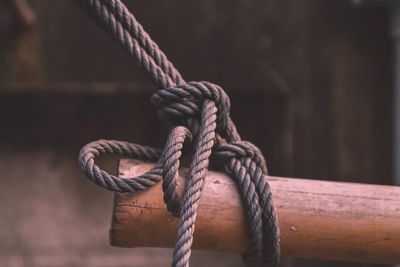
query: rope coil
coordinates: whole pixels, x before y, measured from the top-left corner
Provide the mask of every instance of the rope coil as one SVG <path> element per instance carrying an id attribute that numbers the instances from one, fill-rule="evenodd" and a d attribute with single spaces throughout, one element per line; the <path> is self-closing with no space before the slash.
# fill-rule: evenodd
<path id="1" fill-rule="evenodd" d="M 163 151 L 153 148 L 116 140 L 99 140 L 88 144 L 81 149 L 79 158 L 80 166 L 93 182 L 111 191 L 124 192 L 136 192 L 147 188 L 162 180 L 164 199 L 168 210 L 175 216 L 180 218 L 177 239 L 173 257 L 172 266 L 189 266 L 190 257 L 196 218 L 196 213 L 211 155 L 223 161 L 238 187 L 247 216 L 250 239 L 249 250 L 244 256 L 245 262 L 251 266 L 278 266 L 280 256 L 280 246 L 278 221 L 269 186 L 265 178 L 267 171 L 265 160 L 260 150 L 248 141 L 242 141 L 229 114 L 230 108 L 229 98 L 220 86 L 207 82 L 185 82 L 179 73 L 128 10 L 119 0 L 75 0 L 83 9 L 125 49 L 136 58 L 138 63 L 152 78 L 157 85 L 162 88 L 154 93 L 150 101 L 158 107 L 160 117 L 171 122 L 174 126 L 169 134 Z M 146 161 L 156 162 L 154 167 L 146 173 L 137 177 L 122 179 L 109 174 L 95 164 L 94 158 L 105 153 L 114 153 Z M 194 152 L 190 166 L 183 198 L 179 197 L 177 180 L 182 150 L 186 142 L 194 142 Z"/>

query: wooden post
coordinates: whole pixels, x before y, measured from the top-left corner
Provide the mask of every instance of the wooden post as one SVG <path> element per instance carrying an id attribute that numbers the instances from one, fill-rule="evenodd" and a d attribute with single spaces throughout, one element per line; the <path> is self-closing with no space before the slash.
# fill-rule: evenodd
<path id="1" fill-rule="evenodd" d="M 400 187 L 287 178 L 268 177 L 278 214 L 281 237 L 282 254 L 291 257 L 386 263 L 400 263 Z M 229 176 L 223 173 L 210 171 L 206 178 L 206 183 L 199 206 L 193 245 L 194 249 L 244 252 L 247 248 L 246 222 L 236 186 Z M 146 191 L 135 194 L 116 193 L 110 238 L 111 245 L 123 247 L 173 247 L 175 243 L 178 219 L 171 216 L 164 203 L 161 183 Z M 119 177 L 134 177 L 152 168 L 152 164 L 131 160 L 120 160 Z M 184 178 L 188 171 L 183 169 L 180 175 L 180 184 L 184 183 Z"/>

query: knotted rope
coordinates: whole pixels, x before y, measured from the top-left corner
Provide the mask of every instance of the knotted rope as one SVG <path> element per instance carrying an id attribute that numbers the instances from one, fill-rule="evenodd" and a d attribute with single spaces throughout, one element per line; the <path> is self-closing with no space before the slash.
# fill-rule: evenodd
<path id="1" fill-rule="evenodd" d="M 169 211 L 180 219 L 172 266 L 188 266 L 195 225 L 196 213 L 211 155 L 224 163 L 237 185 L 246 211 L 250 238 L 249 251 L 244 255 L 244 259 L 250 266 L 275 266 L 279 264 L 280 252 L 278 221 L 269 186 L 266 180 L 267 170 L 264 158 L 259 149 L 248 141 L 242 141 L 230 116 L 230 101 L 223 89 L 217 85 L 207 82 L 185 82 L 177 70 L 139 24 L 123 3 L 118 0 L 74 0 L 78 4 L 130 54 L 136 59 L 140 67 L 145 70 L 160 89 L 153 94 L 151 101 L 158 107 L 160 117 L 171 122 L 174 126 L 169 134 L 163 151 L 153 148 L 116 140 L 99 140 L 88 144 L 81 149 L 79 158 L 80 166 L 93 182 L 111 191 L 126 192 L 133 192 L 144 190 L 162 180 L 165 202 Z M 102 170 L 95 164 L 94 158 L 106 153 L 117 154 L 155 163 L 154 167 L 143 175 L 126 179 L 121 179 Z M 184 194 L 182 200 L 178 194 L 177 176 L 184 144 L 194 141 L 194 151 Z"/>

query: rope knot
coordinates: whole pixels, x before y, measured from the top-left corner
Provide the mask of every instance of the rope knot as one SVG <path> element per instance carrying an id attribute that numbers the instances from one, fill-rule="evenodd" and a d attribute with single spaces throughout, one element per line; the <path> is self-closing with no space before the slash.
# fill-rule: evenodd
<path id="1" fill-rule="evenodd" d="M 162 180 L 165 202 L 169 211 L 180 218 L 176 244 L 174 252 L 172 266 L 177 267 L 188 266 L 193 238 L 196 213 L 209 164 L 209 159 L 212 153 L 224 160 L 224 164 L 234 180 L 242 197 L 242 201 L 246 211 L 250 239 L 248 251 L 244 257 L 249 266 L 277 266 L 279 262 L 280 248 L 278 221 L 268 183 L 264 176 L 267 172 L 264 159 L 259 149 L 249 142 L 242 141 L 230 116 L 230 100 L 220 86 L 207 82 L 185 82 L 177 70 L 120 0 L 74 0 L 102 27 L 131 55 L 136 58 L 139 65 L 149 74 L 158 87 L 165 88 L 158 91 L 152 96 L 152 101 L 159 109 L 159 114 L 161 118 L 171 121 L 174 125 L 168 137 L 164 151 L 126 142 L 111 140 L 101 140 L 90 143 L 81 149 L 79 160 L 81 167 L 92 181 L 109 190 L 121 192 L 135 192 L 143 190 Z M 142 160 L 155 162 L 154 167 L 146 173 L 135 177 L 121 179 L 102 170 L 95 163 L 94 158 L 104 153 L 113 153 L 128 156 Z M 179 185 L 177 179 L 184 143 L 193 140 L 194 149 L 182 200 L 178 193 Z"/>
<path id="2" fill-rule="evenodd" d="M 226 128 L 229 120 L 230 102 L 229 98 L 223 89 L 218 85 L 205 81 L 196 82 L 192 81 L 192 82 L 183 83 L 170 88 L 157 90 L 151 97 L 151 102 L 159 109 L 158 112 L 161 119 L 170 121 L 177 125 L 182 124 L 187 125 L 193 133 L 197 132 L 193 123 L 194 121 L 198 122 L 200 120 L 199 116 L 202 109 L 204 100 L 209 100 L 215 103 L 218 111 L 217 114 L 217 131 Z"/>
<path id="3" fill-rule="evenodd" d="M 226 161 L 232 158 L 249 158 L 255 162 L 262 170 L 265 175 L 269 174 L 268 173 L 265 160 L 262 153 L 259 148 L 250 142 L 246 141 L 235 141 L 228 143 L 219 145 L 215 148 L 214 153 L 215 158 L 221 159 Z"/>

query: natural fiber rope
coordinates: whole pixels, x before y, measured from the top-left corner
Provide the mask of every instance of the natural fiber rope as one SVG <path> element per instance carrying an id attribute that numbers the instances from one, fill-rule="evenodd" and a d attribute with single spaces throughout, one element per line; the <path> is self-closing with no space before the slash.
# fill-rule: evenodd
<path id="1" fill-rule="evenodd" d="M 280 248 L 278 222 L 269 186 L 265 178 L 267 170 L 264 158 L 259 149 L 248 141 L 242 141 L 229 115 L 230 101 L 223 89 L 217 85 L 207 82 L 185 82 L 177 70 L 153 41 L 120 0 L 74 0 L 131 55 L 135 57 L 140 67 L 148 73 L 160 89 L 154 93 L 151 100 L 159 109 L 160 117 L 171 122 L 175 125 L 170 132 L 163 151 L 149 147 L 113 140 L 99 140 L 84 146 L 80 152 L 79 162 L 86 175 L 94 182 L 111 191 L 126 192 L 133 192 L 144 190 L 161 180 L 167 209 L 175 216 L 180 218 L 176 245 L 174 252 L 172 266 L 188 266 L 195 227 L 196 213 L 211 155 L 223 161 L 237 185 L 247 214 L 250 238 L 249 250 L 244 256 L 245 262 L 252 266 L 278 266 L 280 255 Z M 150 171 L 137 177 L 123 179 L 113 176 L 102 170 L 95 163 L 93 158 L 106 153 L 112 153 L 157 163 Z M 183 199 L 179 197 L 177 180 L 180 160 L 185 142 L 191 142 L 194 137 L 195 146 Z"/>

